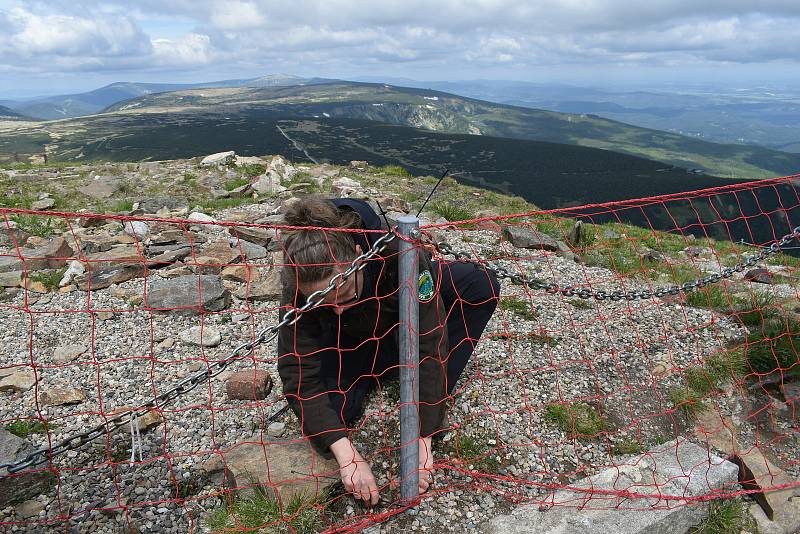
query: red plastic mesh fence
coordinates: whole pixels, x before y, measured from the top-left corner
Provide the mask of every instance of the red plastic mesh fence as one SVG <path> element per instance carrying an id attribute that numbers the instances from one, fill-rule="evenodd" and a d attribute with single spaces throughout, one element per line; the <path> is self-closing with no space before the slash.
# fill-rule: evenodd
<path id="1" fill-rule="evenodd" d="M 363 354 L 380 362 L 361 375 L 374 387 L 364 398 L 362 414 L 314 435 L 347 436 L 373 469 L 382 500 L 374 509 L 361 506 L 337 486 L 339 466 L 309 447 L 292 412 L 276 415 L 284 406 L 276 341 L 260 344 L 252 353 L 240 349 L 279 321 L 285 226 L 0 209 L 0 366 L 2 462 L 18 461 L 35 448 L 54 450 L 66 438 L 109 422 L 117 414 L 143 405 L 204 370 L 216 375 L 114 431 L 110 427 L 89 443 L 78 444 L 32 468 L 0 477 L 0 525 L 14 531 L 179 532 L 214 530 L 354 531 L 379 522 L 398 529 L 425 525 L 461 531 L 508 510 L 508 503 L 624 510 L 671 509 L 725 497 L 765 493 L 800 486 L 798 400 L 800 386 L 797 240 L 754 265 L 692 292 L 621 300 L 580 299 L 580 290 L 634 293 L 679 285 L 738 265 L 793 230 L 800 219 L 797 176 L 693 193 L 428 226 L 426 231 L 473 258 L 486 282 L 484 267 L 501 267 L 513 275 L 574 288 L 578 295 L 542 290 L 501 277 L 500 301 L 452 394 L 444 397 L 448 419 L 434 441 L 435 479 L 420 506 L 425 520 L 403 515 L 398 490 L 398 388 L 392 377 L 398 364 L 374 346 L 390 347 L 397 327 L 396 286 L 390 284 L 396 252 L 390 247 L 325 301 L 326 331 L 302 320 L 290 329 L 311 343 L 312 351 L 293 349 L 284 359 L 314 358 L 343 366 L 327 381 L 311 374 L 297 378 L 318 386 L 287 395 L 303 401 L 302 418 L 321 418 L 320 401 L 348 419 L 347 410 L 334 399 L 358 391 L 344 375 Z M 434 334 L 445 321 L 487 302 L 460 298 L 434 311 L 439 325 L 421 333 Z M 434 274 L 454 259 L 434 251 Z M 348 301 L 351 309 L 338 316 L 330 303 Z M 338 230 L 317 229 L 330 247 Z M 350 340 L 347 331 L 369 332 Z"/>

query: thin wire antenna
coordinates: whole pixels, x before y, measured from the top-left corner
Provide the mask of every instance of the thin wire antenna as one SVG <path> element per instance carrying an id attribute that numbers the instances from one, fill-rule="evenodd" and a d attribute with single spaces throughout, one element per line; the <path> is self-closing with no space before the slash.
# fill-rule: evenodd
<path id="1" fill-rule="evenodd" d="M 416 215 L 416 217 L 419 217 L 421 213 L 435 192 L 442 181 L 447 175 L 450 171 L 449 167 L 444 172 L 435 185 L 432 189 L 428 196 Z"/>
<path id="2" fill-rule="evenodd" d="M 379 201 L 375 200 L 376 203 L 380 211 L 381 216 L 383 217 L 384 221 L 386 224 L 386 228 L 390 230 L 391 226 L 388 219 L 386 215 L 387 212 L 384 210 Z"/>

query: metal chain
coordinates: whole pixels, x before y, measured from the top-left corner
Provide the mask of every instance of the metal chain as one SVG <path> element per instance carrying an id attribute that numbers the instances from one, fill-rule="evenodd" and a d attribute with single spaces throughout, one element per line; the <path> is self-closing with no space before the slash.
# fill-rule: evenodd
<path id="1" fill-rule="evenodd" d="M 230 364 L 250 354 L 259 345 L 273 341 L 282 327 L 293 325 L 301 318 L 302 314 L 321 305 L 325 297 L 337 287 L 340 281 L 344 281 L 355 272 L 364 269 L 368 261 L 383 252 L 397 236 L 393 230 L 378 238 L 371 248 L 354 259 L 347 270 L 337 274 L 331 278 L 327 287 L 309 295 L 304 305 L 299 308 L 293 308 L 286 312 L 278 323 L 262 329 L 253 340 L 241 344 L 234 349 L 228 358 L 209 364 L 208 368 L 186 378 L 172 388 L 139 407 L 109 418 L 106 422 L 86 431 L 67 438 L 52 448 L 41 448 L 32 452 L 19 461 L 0 464 L 0 474 L 4 468 L 11 474 L 42 463 L 68 451 L 76 449 L 108 433 L 113 432 L 129 423 L 132 417 L 141 417 L 153 409 L 158 408 L 193 390 L 198 386 L 221 374 Z"/>
<path id="2" fill-rule="evenodd" d="M 742 272 L 747 268 L 755 265 L 768 256 L 776 253 L 795 239 L 800 240 L 800 225 L 792 231 L 757 254 L 748 257 L 742 262 L 733 267 L 728 267 L 717 273 L 685 283 L 679 286 L 675 285 L 665 288 L 634 290 L 625 291 L 617 290 L 610 292 L 603 290 L 592 290 L 585 287 L 577 289 L 573 286 L 567 286 L 561 287 L 557 284 L 511 272 L 502 266 L 486 265 L 497 273 L 498 278 L 510 280 L 514 284 L 523 285 L 552 294 L 559 293 L 566 297 L 578 297 L 582 299 L 610 300 L 615 301 L 625 300 L 630 301 L 641 299 L 645 300 L 655 297 L 663 297 L 667 295 L 676 295 L 682 292 L 691 292 L 710 284 L 717 283 L 724 279 L 730 278 L 735 272 Z M 429 241 L 441 254 L 454 256 L 458 261 L 470 261 L 474 260 L 468 254 L 454 250 L 451 245 L 444 241 L 436 242 Z"/>

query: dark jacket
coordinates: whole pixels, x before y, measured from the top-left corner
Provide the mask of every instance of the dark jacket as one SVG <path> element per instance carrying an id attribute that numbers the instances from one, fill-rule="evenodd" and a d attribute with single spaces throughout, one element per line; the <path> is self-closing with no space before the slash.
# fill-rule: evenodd
<path id="1" fill-rule="evenodd" d="M 397 239 L 378 258 L 371 260 L 363 271 L 364 283 L 358 304 L 336 316 L 330 306 L 322 306 L 304 314 L 296 324 L 283 327 L 278 336 L 278 370 L 282 380 L 284 395 L 301 422 L 303 434 L 322 450 L 327 450 L 332 443 L 347 435 L 346 429 L 328 394 L 330 389 L 322 381 L 322 367 L 325 359 L 332 357 L 342 362 L 342 391 L 348 388 L 348 377 L 373 374 L 368 364 L 354 358 L 347 362 L 352 350 L 368 353 L 370 344 L 378 351 L 387 349 L 393 342 L 399 319 Z M 444 307 L 439 296 L 439 277 L 426 253 L 420 253 L 420 274 L 427 270 L 433 275 L 436 287 L 434 297 L 426 302 L 420 302 L 419 311 L 420 382 L 419 389 L 421 433 L 424 438 L 442 429 L 446 406 L 445 378 L 446 374 L 447 337 Z M 293 287 L 284 287 L 281 305 L 283 314 L 287 306 L 300 307 L 307 298 Z M 381 234 L 352 234 L 364 246 L 363 238 L 372 241 Z M 364 206 L 343 206 L 339 209 L 355 209 L 363 219 L 369 219 L 369 212 L 361 216 Z M 370 212 L 377 217 L 368 205 L 363 203 Z M 348 363 L 357 368 L 346 369 Z"/>

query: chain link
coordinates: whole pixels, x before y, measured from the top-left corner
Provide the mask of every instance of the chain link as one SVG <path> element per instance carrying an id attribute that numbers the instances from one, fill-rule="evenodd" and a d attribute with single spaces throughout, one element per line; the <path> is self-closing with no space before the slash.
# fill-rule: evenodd
<path id="1" fill-rule="evenodd" d="M 720 273 L 715 273 L 678 286 L 672 286 L 664 288 L 633 290 L 617 290 L 610 292 L 603 290 L 592 290 L 585 287 L 577 289 L 571 285 L 562 287 L 555 283 L 511 272 L 504 267 L 492 265 L 482 261 L 479 262 L 495 271 L 499 278 L 508 280 L 517 285 L 524 285 L 536 290 L 542 290 L 550 294 L 561 294 L 566 297 L 578 297 L 582 299 L 589 299 L 618 301 L 623 300 L 631 301 L 639 299 L 646 300 L 656 297 L 663 297 L 667 295 L 676 295 L 682 292 L 687 293 L 731 277 L 737 272 L 741 273 L 747 268 L 755 265 L 776 252 L 796 239 L 800 240 L 800 225 L 791 232 L 758 253 L 747 258 L 733 267 L 724 268 Z M 451 245 L 444 241 L 434 242 L 427 234 L 423 234 L 426 242 L 438 250 L 441 254 L 452 256 L 458 261 L 474 261 L 468 254 L 453 249 Z"/>
<path id="2" fill-rule="evenodd" d="M 340 281 L 344 281 L 355 272 L 364 269 L 368 261 L 383 252 L 397 236 L 393 230 L 378 238 L 371 248 L 354 259 L 347 270 L 332 277 L 327 287 L 311 294 L 302 307 L 289 309 L 278 323 L 262 329 L 254 339 L 237 346 L 227 358 L 208 365 L 206 369 L 184 379 L 172 388 L 139 407 L 111 417 L 104 423 L 84 432 L 66 438 L 52 448 L 42 448 L 35 450 L 19 461 L 0 464 L 0 477 L 4 468 L 10 473 L 15 473 L 27 468 L 35 466 L 66 452 L 77 449 L 94 440 L 129 424 L 132 417 L 141 417 L 153 409 L 162 407 L 222 373 L 232 363 L 252 353 L 257 346 L 274 341 L 282 327 L 293 325 L 301 318 L 302 314 L 321 305 L 325 297 L 337 287 Z"/>

